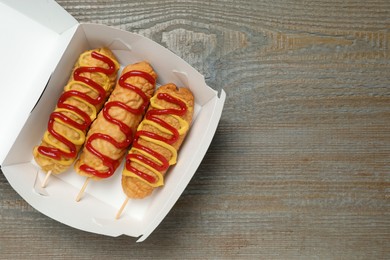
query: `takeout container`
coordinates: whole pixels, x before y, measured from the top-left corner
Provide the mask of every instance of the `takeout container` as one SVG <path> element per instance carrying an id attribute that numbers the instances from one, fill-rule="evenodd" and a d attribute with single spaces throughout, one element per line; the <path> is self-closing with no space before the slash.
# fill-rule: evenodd
<path id="1" fill-rule="evenodd" d="M 223 90 L 219 93 L 206 85 L 203 76 L 183 60 L 162 46 L 140 35 L 96 24 L 80 24 L 53 0 L 0 0 L 0 24 L 2 57 L 0 61 L 2 76 L 0 111 L 0 157 L 1 169 L 11 186 L 33 207 L 44 214 L 60 222 L 78 229 L 104 235 L 113 236 L 125 235 L 139 237 L 138 241 L 144 241 L 166 216 L 186 187 L 202 160 L 215 133 L 222 111 L 226 95 Z M 190 88 L 195 97 L 195 115 L 190 131 L 179 153 L 177 165 L 171 167 L 167 173 L 164 186 L 156 189 L 150 197 L 140 200 L 130 200 L 119 220 L 115 220 L 115 215 L 125 198 L 120 182 L 123 163 L 112 177 L 106 180 L 90 183 L 81 201 L 76 203 L 75 198 L 85 180 L 72 169 L 59 175 L 52 175 L 46 188 L 39 187 L 45 176 L 35 163 L 32 154 L 33 147 L 39 144 L 47 125 L 48 119 L 68 79 L 75 61 L 83 51 L 107 45 L 116 56 L 122 66 L 142 60 L 149 60 L 158 75 L 158 85 L 172 82 L 179 86 Z"/>

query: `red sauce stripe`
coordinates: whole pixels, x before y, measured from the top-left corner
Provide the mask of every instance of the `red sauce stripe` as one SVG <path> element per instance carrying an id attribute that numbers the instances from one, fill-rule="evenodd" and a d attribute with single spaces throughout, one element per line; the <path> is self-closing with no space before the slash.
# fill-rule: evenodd
<path id="1" fill-rule="evenodd" d="M 65 115 L 63 112 L 53 112 L 50 116 L 48 127 L 48 132 L 60 142 L 67 146 L 70 152 L 65 152 L 59 149 L 52 147 L 38 146 L 38 152 L 45 156 L 57 160 L 61 160 L 62 157 L 70 159 L 77 157 L 77 150 L 75 145 L 64 136 L 54 130 L 53 126 L 54 118 L 58 118 L 62 121 L 82 131 L 85 131 L 91 123 L 90 117 L 84 112 L 75 106 L 65 103 L 70 97 L 77 97 L 86 101 L 91 104 L 96 105 L 100 104 L 104 102 L 106 93 L 103 87 L 91 79 L 81 75 L 85 72 L 94 73 L 100 72 L 111 76 L 115 71 L 115 63 L 108 57 L 93 50 L 90 57 L 101 61 L 108 65 L 108 68 L 96 67 L 80 67 L 74 71 L 73 77 L 75 81 L 79 81 L 84 83 L 96 90 L 99 94 L 95 100 L 86 94 L 76 90 L 65 91 L 58 100 L 57 107 L 66 109 L 74 112 L 84 119 L 84 123 L 79 124 Z"/>
<path id="2" fill-rule="evenodd" d="M 112 117 L 109 112 L 111 108 L 118 107 L 136 115 L 142 115 L 149 103 L 149 97 L 138 87 L 126 82 L 127 79 L 131 77 L 142 77 L 154 86 L 156 80 L 148 73 L 141 71 L 133 70 L 125 73 L 121 76 L 118 82 L 121 87 L 131 90 L 140 96 L 144 102 L 137 108 L 133 108 L 119 101 L 111 101 L 106 103 L 103 109 L 103 115 L 106 120 L 115 125 L 117 125 L 126 138 L 123 142 L 118 142 L 114 139 L 106 134 L 98 133 L 91 135 L 85 146 L 85 148 L 99 158 L 108 169 L 104 172 L 96 170 L 92 167 L 85 164 L 79 166 L 81 170 L 100 178 L 107 178 L 113 175 L 116 169 L 119 165 L 119 160 L 114 160 L 104 155 L 93 147 L 92 141 L 98 139 L 103 139 L 116 147 L 116 148 L 121 150 L 126 148 L 132 143 L 133 135 L 131 128 L 124 122 Z"/>
<path id="3" fill-rule="evenodd" d="M 135 158 L 158 171 L 162 172 L 168 169 L 169 164 L 163 155 L 145 146 L 141 145 L 138 141 L 140 137 L 145 136 L 157 140 L 164 142 L 170 145 L 177 141 L 179 137 L 179 133 L 177 129 L 170 125 L 165 121 L 156 116 L 159 115 L 174 115 L 181 116 L 185 115 L 187 109 L 187 105 L 181 100 L 170 95 L 166 93 L 157 93 L 157 98 L 179 106 L 179 108 L 158 109 L 154 108 L 149 110 L 145 117 L 147 119 L 156 123 L 169 130 L 172 134 L 170 138 L 166 138 L 153 132 L 142 130 L 137 131 L 135 141 L 134 139 L 133 147 L 140 149 L 148 153 L 154 157 L 162 163 L 161 165 L 157 164 L 145 156 L 140 154 L 129 153 L 126 158 L 126 169 L 150 183 L 155 183 L 159 180 L 152 176 L 151 176 L 142 171 L 138 170 L 131 165 Z"/>

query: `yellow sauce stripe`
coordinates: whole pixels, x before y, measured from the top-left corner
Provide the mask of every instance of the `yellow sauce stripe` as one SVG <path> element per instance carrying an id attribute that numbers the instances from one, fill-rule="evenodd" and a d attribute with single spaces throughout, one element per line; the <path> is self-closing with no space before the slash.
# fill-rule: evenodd
<path id="1" fill-rule="evenodd" d="M 78 139 L 67 139 L 76 145 L 82 145 L 84 143 L 85 139 L 85 133 L 83 131 L 76 128 L 72 126 L 67 124 L 58 118 L 54 118 L 55 121 L 61 123 L 66 124 L 66 126 L 70 128 L 76 132 L 78 133 L 79 137 Z"/>
<path id="2" fill-rule="evenodd" d="M 103 76 L 104 80 L 103 84 L 101 85 L 103 89 L 107 92 L 111 87 L 110 80 L 108 76 L 106 74 L 98 72 L 94 72 L 96 73 Z"/>
<path id="3" fill-rule="evenodd" d="M 153 126 L 158 129 L 162 132 L 167 134 L 171 134 L 172 136 L 172 132 L 159 124 L 153 121 L 146 119 L 142 121 L 138 127 L 137 131 L 138 130 L 142 129 L 144 124 L 148 124 Z M 180 128 L 176 130 L 178 130 L 179 135 L 182 135 L 188 130 L 189 126 L 187 122 L 181 118 L 175 115 L 168 115 L 174 117 L 179 123 L 180 124 Z"/>
<path id="4" fill-rule="evenodd" d="M 141 136 L 139 137 L 143 139 L 146 141 L 153 143 L 162 147 L 165 148 L 170 151 L 172 155 L 169 161 L 169 165 L 172 165 L 176 163 L 177 159 L 177 151 L 175 148 L 168 144 L 162 141 L 158 140 L 145 136 Z"/>
<path id="5" fill-rule="evenodd" d="M 188 122 L 184 120 L 180 117 L 176 115 L 169 114 L 168 116 L 174 117 L 178 121 L 180 125 L 180 129 L 178 129 L 179 135 L 183 135 L 189 128 L 189 126 Z M 157 95 L 155 95 L 150 99 L 150 103 L 153 108 L 160 109 L 167 109 L 160 105 L 159 105 L 156 103 Z M 176 98 L 184 103 L 188 109 L 188 107 L 187 102 L 181 98 L 178 97 L 174 95 L 171 95 L 175 98 Z M 164 131 L 160 129 L 164 127 L 156 127 L 160 130 L 165 133 L 171 133 L 166 131 L 169 131 L 167 130 Z"/>
<path id="6" fill-rule="evenodd" d="M 120 67 L 119 63 L 114 59 L 113 59 L 107 55 L 100 52 L 96 50 L 89 50 L 91 51 L 84 52 L 79 59 L 79 64 L 82 66 L 91 66 L 84 62 L 85 59 L 90 57 L 92 52 L 95 52 L 100 54 L 110 59 L 115 65 L 115 69 L 118 70 Z"/>
<path id="7" fill-rule="evenodd" d="M 77 112 L 63 108 L 57 108 L 53 111 L 55 112 L 67 112 L 72 114 L 83 121 L 84 123 L 84 118 L 77 113 Z M 63 114 L 65 113 L 61 113 Z"/>
<path id="8" fill-rule="evenodd" d="M 143 181 L 149 185 L 153 187 L 156 187 L 164 185 L 164 179 L 161 173 L 150 166 L 135 158 L 131 158 L 131 161 L 136 163 L 146 168 L 152 172 L 156 175 L 157 181 L 156 183 L 150 183 L 145 180 L 134 173 L 130 171 L 128 171 L 125 167 L 126 172 L 125 176 L 128 176 L 135 177 Z"/>
<path id="9" fill-rule="evenodd" d="M 72 96 L 71 98 L 75 99 L 84 104 L 93 112 L 89 115 L 91 120 L 93 120 L 95 119 L 97 114 L 96 107 L 85 100 L 76 96 Z M 65 87 L 65 91 L 70 91 L 70 85 L 76 83 L 74 84 L 79 84 L 87 87 L 89 86 L 81 82 L 76 81 L 72 81 Z M 83 111 L 87 113 L 89 111 Z"/>
<path id="10" fill-rule="evenodd" d="M 163 127 L 159 124 L 147 119 L 144 119 L 139 125 L 137 129 L 137 130 L 141 130 L 144 129 L 144 125 L 146 124 L 151 125 L 158 129 L 162 132 L 168 134 L 172 134 L 172 132 L 167 129 Z"/>
<path id="11" fill-rule="evenodd" d="M 73 80 L 69 82 L 68 83 L 63 90 L 67 91 L 71 91 L 72 90 L 71 87 L 73 85 L 80 85 L 91 90 L 97 94 L 98 94 L 97 90 L 91 86 L 81 81 L 77 81 Z M 99 84 L 106 92 L 109 88 L 110 90 L 110 81 L 106 74 L 105 74 L 98 72 L 94 72 L 103 76 L 104 80 L 105 81 L 101 84 L 103 85 Z"/>
<path id="12" fill-rule="evenodd" d="M 78 97 L 71 97 L 83 103 L 87 106 L 92 110 L 92 113 L 89 115 L 92 122 L 96 117 L 97 115 L 97 112 L 96 107 L 83 99 Z M 86 112 L 85 110 L 84 112 Z"/>
<path id="13" fill-rule="evenodd" d="M 180 129 L 178 129 L 179 135 L 182 135 L 188 131 L 189 127 L 189 126 L 188 122 L 182 119 L 182 118 L 175 115 L 172 117 L 174 117 L 179 121 L 180 125 Z"/>
<path id="14" fill-rule="evenodd" d="M 94 74 L 98 74 L 104 81 L 101 85 L 99 82 L 99 84 L 105 91 L 109 90 L 111 86 L 110 82 L 110 78 L 105 74 L 100 72 L 93 72 Z M 91 86 L 88 87 L 92 88 Z M 95 88 L 94 90 L 96 91 Z M 78 80 L 77 82 L 79 82 Z"/>
<path id="15" fill-rule="evenodd" d="M 85 140 L 85 136 L 84 132 L 71 126 L 67 124 L 65 125 L 78 133 L 79 137 L 78 139 L 71 139 L 64 137 L 65 138 L 69 141 L 76 145 L 81 145 L 83 144 Z M 65 152 L 69 152 L 68 150 L 64 150 L 58 147 L 57 144 L 53 143 L 49 138 L 49 133 L 50 132 L 46 131 L 43 139 L 45 141 L 51 145 Z M 65 124 L 64 122 L 57 118 L 53 118 L 56 122 Z"/>
<path id="16" fill-rule="evenodd" d="M 130 151 L 129 150 L 129 154 L 134 154 L 135 151 L 141 154 L 151 160 L 160 165 L 164 164 L 158 159 L 152 155 L 140 149 L 132 147 Z"/>
<path id="17" fill-rule="evenodd" d="M 154 95 L 150 100 L 151 105 L 156 108 L 159 109 L 166 109 L 166 108 L 162 106 L 157 104 L 156 101 L 158 99 L 157 95 Z M 177 99 L 181 101 L 185 104 L 186 104 L 187 108 L 188 108 L 187 102 L 183 99 L 175 95 L 171 95 L 170 93 L 165 93 L 168 94 Z M 169 103 L 168 100 L 167 102 Z M 163 91 L 162 93 L 164 93 Z"/>
<path id="18" fill-rule="evenodd" d="M 74 160 L 71 158 L 69 159 L 63 158 L 60 160 L 56 160 L 56 164 L 60 164 L 64 166 L 68 166 L 72 164 L 73 164 Z M 35 150 L 34 148 L 34 153 L 39 155 L 40 156 L 41 156 L 50 160 L 54 159 L 38 152 L 37 146 Z"/>
<path id="19" fill-rule="evenodd" d="M 67 166 L 71 165 L 74 161 L 75 160 L 71 158 L 67 160 L 62 157 L 60 161 L 56 161 L 56 163 L 58 163 L 62 165 Z"/>
<path id="20" fill-rule="evenodd" d="M 124 176 L 129 177 L 133 177 L 148 185 L 152 187 L 156 187 L 164 185 L 163 178 L 159 178 L 157 182 L 152 184 L 148 182 L 141 177 L 137 175 L 130 171 L 129 171 L 125 168 L 124 167 L 122 174 Z"/>

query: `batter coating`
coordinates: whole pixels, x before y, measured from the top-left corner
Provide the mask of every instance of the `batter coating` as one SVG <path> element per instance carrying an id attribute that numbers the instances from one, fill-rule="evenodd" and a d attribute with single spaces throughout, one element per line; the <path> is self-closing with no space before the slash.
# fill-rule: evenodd
<path id="1" fill-rule="evenodd" d="M 69 80 L 59 100 L 55 109 L 49 119 L 48 128 L 45 132 L 40 145 L 33 148 L 33 155 L 35 160 L 44 172 L 49 172 L 58 174 L 68 169 L 77 157 L 79 151 L 85 140 L 85 135 L 92 121 L 95 119 L 97 114 L 110 94 L 115 84 L 119 65 L 113 53 L 108 48 L 99 48 L 82 53 L 78 59 L 73 69 Z"/>
<path id="2" fill-rule="evenodd" d="M 133 139 L 134 134 L 147 108 L 149 101 L 155 90 L 155 84 L 157 76 L 150 64 L 144 61 L 125 67 L 117 84 L 111 95 L 88 132 L 85 144 L 79 159 L 75 163 L 75 170 L 81 175 L 97 180 L 110 177 L 115 172 Z"/>
<path id="3" fill-rule="evenodd" d="M 177 153 L 189 129 L 192 119 L 194 108 L 194 97 L 190 90 L 186 88 L 178 88 L 172 83 L 160 87 L 156 92 L 151 101 L 147 114 L 139 126 L 131 149 L 126 158 L 126 164 L 122 173 L 122 187 L 124 192 L 128 198 L 143 198 L 150 195 L 156 187 L 163 185 L 163 178 L 169 166 L 176 163 Z"/>

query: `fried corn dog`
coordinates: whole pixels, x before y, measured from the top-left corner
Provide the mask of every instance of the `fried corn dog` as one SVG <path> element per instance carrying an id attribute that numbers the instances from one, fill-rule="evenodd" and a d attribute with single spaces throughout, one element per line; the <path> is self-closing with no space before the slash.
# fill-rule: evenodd
<path id="1" fill-rule="evenodd" d="M 87 136 L 85 144 L 79 158 L 76 162 L 74 167 L 77 173 L 87 177 L 86 183 L 89 179 L 100 180 L 112 176 L 119 165 L 133 139 L 134 134 L 149 104 L 149 101 L 155 90 L 155 85 L 157 76 L 150 64 L 144 61 L 125 67 L 110 97 L 99 114 L 97 118 L 92 124 Z M 85 187 L 83 187 L 75 201 L 79 201 Z"/>
<path id="2" fill-rule="evenodd" d="M 131 149 L 126 157 L 126 163 L 122 173 L 122 187 L 124 192 L 128 198 L 143 198 L 149 196 L 155 188 L 164 185 L 164 176 L 170 165 L 175 164 L 177 159 L 177 153 L 189 129 L 192 119 L 194 108 L 194 97 L 190 90 L 186 88 L 178 88 L 173 84 L 167 84 L 159 88 L 151 99 L 149 108 L 143 120 L 138 127 Z M 128 199 L 127 199 L 117 214 L 117 219 L 119 217 Z"/>
<path id="3" fill-rule="evenodd" d="M 120 66 L 112 52 L 106 48 L 101 48 L 83 52 L 79 57 L 73 69 L 69 80 L 65 87 L 63 92 L 59 99 L 55 109 L 50 116 L 47 129 L 44 134 L 40 145 L 33 148 L 33 153 L 34 159 L 48 177 L 51 173 L 58 174 L 63 172 L 69 168 L 76 158 L 79 151 L 85 140 L 85 135 L 90 125 L 100 110 L 110 94 L 115 84 L 117 76 L 117 72 Z"/>

